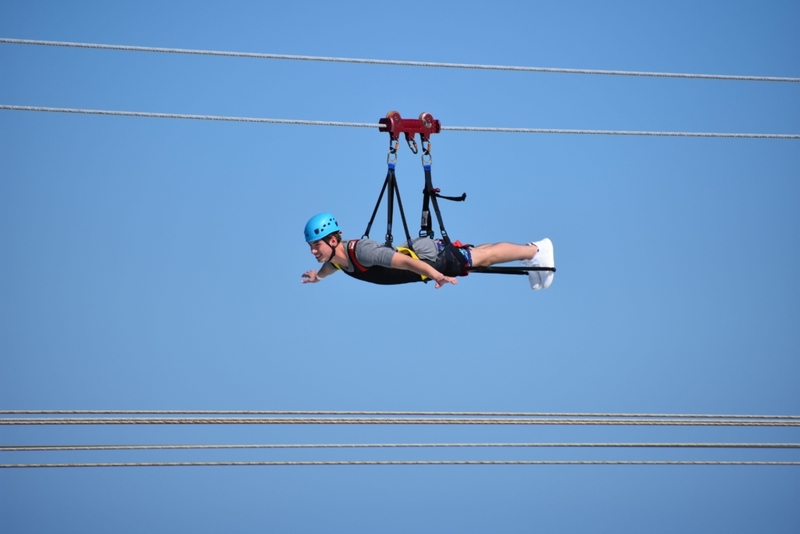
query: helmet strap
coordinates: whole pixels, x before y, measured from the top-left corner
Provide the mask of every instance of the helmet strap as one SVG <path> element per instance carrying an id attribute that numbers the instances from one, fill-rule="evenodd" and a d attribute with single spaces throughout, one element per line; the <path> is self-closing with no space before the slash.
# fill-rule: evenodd
<path id="1" fill-rule="evenodd" d="M 331 249 L 331 253 L 329 257 L 326 261 L 327 262 L 331 262 L 336 253 L 336 247 L 331 246 L 330 242 L 329 240 L 330 236 L 325 236 L 327 237 L 322 239 Z"/>

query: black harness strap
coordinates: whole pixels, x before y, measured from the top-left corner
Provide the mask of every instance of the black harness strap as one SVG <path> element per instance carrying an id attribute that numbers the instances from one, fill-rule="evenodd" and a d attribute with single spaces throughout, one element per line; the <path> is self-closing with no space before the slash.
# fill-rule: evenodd
<path id="1" fill-rule="evenodd" d="M 432 197 L 435 200 L 439 198 L 446 200 L 460 202 L 465 201 L 467 194 L 463 193 L 459 197 L 441 195 L 439 188 L 433 188 L 430 178 L 430 165 L 425 165 L 426 174 L 425 187 L 423 190 L 423 199 L 421 221 L 421 226 L 419 236 L 433 238 L 434 236 L 430 214 L 430 202 Z M 441 226 L 441 215 L 437 212 L 440 222 Z M 434 207 L 438 210 L 438 203 Z"/>
<path id="2" fill-rule="evenodd" d="M 380 206 L 385 192 L 390 181 L 390 175 L 394 175 L 394 168 L 390 165 L 388 173 L 383 185 L 378 199 L 375 206 L 371 217 L 362 238 L 369 238 L 370 231 L 378 210 Z"/>
<path id="3" fill-rule="evenodd" d="M 489 267 L 470 267 L 467 272 L 474 273 L 488 273 L 501 274 L 522 275 L 526 275 L 532 271 L 545 271 L 556 272 L 556 267 L 540 267 L 496 266 L 491 266 Z"/>
<path id="4" fill-rule="evenodd" d="M 420 237 L 428 237 L 433 239 L 434 235 L 430 213 L 429 205 L 432 204 L 439 226 L 440 232 L 445 249 L 452 252 L 451 257 L 455 258 L 459 265 L 459 271 L 463 273 L 467 272 L 469 268 L 468 261 L 452 243 L 445 229 L 440 209 L 438 203 L 438 198 L 443 198 L 450 200 L 462 201 L 466 198 L 466 194 L 462 194 L 461 197 L 446 197 L 438 194 L 438 190 L 433 187 L 430 161 L 426 162 L 423 159 L 423 165 L 425 177 L 425 188 L 423 194 L 423 204 L 421 222 Z M 428 149 L 424 154 L 429 155 Z"/>
<path id="5" fill-rule="evenodd" d="M 438 223 L 443 242 L 447 245 L 451 243 L 443 223 L 443 219 L 438 204 L 436 192 L 432 185 L 431 164 L 424 164 L 425 182 L 425 191 L 423 201 L 423 211 L 422 218 L 423 226 L 420 232 L 420 236 L 426 235 L 432 239 L 434 235 L 430 218 L 429 205 L 430 202 L 433 206 Z"/>
<path id="6" fill-rule="evenodd" d="M 395 170 L 395 163 L 389 162 L 387 175 L 383 185 L 377 202 L 362 238 L 369 238 L 369 234 L 373 223 L 383 198 L 384 193 L 388 190 L 387 203 L 387 229 L 385 237 L 385 246 L 393 248 L 393 236 L 392 232 L 393 224 L 393 219 L 394 197 L 396 193 L 398 206 L 408 246 L 408 248 L 412 248 L 410 233 L 408 227 L 397 182 Z"/>

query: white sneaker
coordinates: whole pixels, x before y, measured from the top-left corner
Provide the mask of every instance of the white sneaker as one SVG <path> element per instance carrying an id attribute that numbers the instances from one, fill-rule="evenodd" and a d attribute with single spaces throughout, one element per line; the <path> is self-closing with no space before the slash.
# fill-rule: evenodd
<path id="1" fill-rule="evenodd" d="M 527 267 L 555 267 L 554 258 L 554 248 L 550 239 L 546 238 L 540 241 L 529 243 L 538 247 L 538 251 L 532 259 L 528 260 L 522 260 L 522 264 Z M 528 274 L 530 285 L 533 290 L 546 289 L 552 284 L 555 272 L 551 271 L 530 271 Z"/>

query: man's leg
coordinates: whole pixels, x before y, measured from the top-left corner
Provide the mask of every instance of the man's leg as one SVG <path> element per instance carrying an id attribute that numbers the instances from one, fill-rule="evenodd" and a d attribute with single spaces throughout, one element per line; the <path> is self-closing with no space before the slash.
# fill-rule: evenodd
<path id="1" fill-rule="evenodd" d="M 474 267 L 487 267 L 495 264 L 523 260 L 530 260 L 538 252 L 538 248 L 534 244 L 522 245 L 502 242 L 500 243 L 479 245 L 471 249 L 472 261 Z"/>

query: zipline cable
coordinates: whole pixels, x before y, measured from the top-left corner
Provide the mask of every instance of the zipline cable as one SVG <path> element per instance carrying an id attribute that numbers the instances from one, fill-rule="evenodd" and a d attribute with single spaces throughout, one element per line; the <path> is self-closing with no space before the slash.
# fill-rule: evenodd
<path id="1" fill-rule="evenodd" d="M 5 38 L 0 38 L 0 43 L 11 44 L 126 51 L 232 57 L 319 62 L 347 63 L 392 66 L 505 71 L 597 75 L 697 79 L 772 82 L 800 82 L 800 78 L 785 77 L 728 75 L 611 70 L 538 67 L 514 66 L 439 62 L 408 61 L 297 55 L 238 52 L 174 48 L 120 45 Z"/>
<path id="2" fill-rule="evenodd" d="M 14 469 L 19 468 L 62 468 L 113 467 L 199 467 L 222 466 L 368 466 L 433 465 L 635 465 L 728 466 L 800 466 L 800 462 L 786 461 L 671 461 L 653 460 L 649 461 L 603 460 L 482 460 L 386 461 L 257 461 L 199 462 L 162 462 L 98 463 L 0 464 L 0 468 Z"/>
<path id="3" fill-rule="evenodd" d="M 677 418 L 750 419 L 775 419 L 800 420 L 800 415 L 706 414 L 600 413 L 538 412 L 511 412 L 443 411 L 310 411 L 285 410 L 0 410 L 0 415 L 161 415 L 307 415 L 410 416 L 465 416 L 488 417 L 546 417 L 629 418 Z"/>
<path id="4" fill-rule="evenodd" d="M 0 110 L 45 112 L 134 117 L 239 122 L 318 126 L 352 127 L 359 128 L 380 128 L 379 123 L 370 123 L 263 118 L 207 115 L 123 111 L 10 105 L 0 105 Z M 757 139 L 800 139 L 800 134 L 723 133 L 701 132 L 638 131 L 534 128 L 479 127 L 465 126 L 442 126 L 441 130 L 468 132 L 502 133 L 553 134 L 586 135 L 645 136 L 658 137 L 740 138 Z"/>
<path id="5" fill-rule="evenodd" d="M 382 443 L 380 444 L 214 444 L 196 445 L 174 444 L 138 445 L 45 445 L 23 446 L 0 446 L 0 452 L 84 451 L 151 450 L 199 450 L 232 449 L 344 449 L 377 448 L 700 448 L 771 449 L 800 449 L 800 443 Z"/>
<path id="6" fill-rule="evenodd" d="M 535 419 L 525 418 L 513 419 L 491 418 L 307 418 L 176 418 L 0 418 L 0 426 L 51 425 L 299 425 L 333 425 L 337 424 L 354 425 L 592 425 L 631 426 L 707 426 L 746 427 L 800 427 L 800 421 L 788 420 L 721 420 L 663 419 L 634 420 L 628 419 Z"/>
<path id="7" fill-rule="evenodd" d="M 275 124 L 348 127 L 377 128 L 381 125 L 375 123 L 363 123 L 328 121 L 299 120 L 283 119 L 238 117 L 205 115 L 158 113 L 83 109 L 27 106 L 0 105 L 0 110 L 25 111 L 47 112 L 118 116 L 178 119 L 202 120 L 232 122 L 268 123 Z"/>

